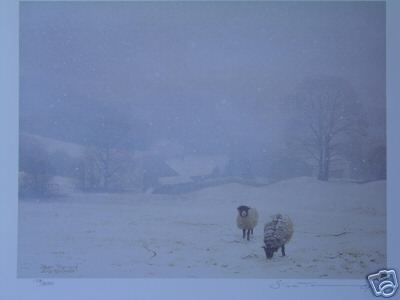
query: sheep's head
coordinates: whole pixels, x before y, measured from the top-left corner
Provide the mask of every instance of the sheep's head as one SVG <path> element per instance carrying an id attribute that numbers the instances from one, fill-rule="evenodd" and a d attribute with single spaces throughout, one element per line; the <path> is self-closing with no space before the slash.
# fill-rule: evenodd
<path id="1" fill-rule="evenodd" d="M 242 205 L 243 206 L 240 206 L 237 208 L 239 215 L 243 217 L 247 217 L 248 213 L 248 211 L 250 208 L 250 207 Z"/>
<path id="2" fill-rule="evenodd" d="M 279 249 L 276 247 L 266 246 L 262 246 L 263 250 L 264 249 L 267 259 L 271 259 L 273 256 L 273 254 Z"/>

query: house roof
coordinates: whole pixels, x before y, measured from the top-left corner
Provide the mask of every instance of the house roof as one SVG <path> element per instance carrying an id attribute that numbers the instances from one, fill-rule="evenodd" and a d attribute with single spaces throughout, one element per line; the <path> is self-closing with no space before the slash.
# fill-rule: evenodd
<path id="1" fill-rule="evenodd" d="M 189 178 L 193 176 L 202 176 L 210 174 L 217 166 L 222 170 L 227 163 L 228 159 L 223 156 L 184 156 L 186 157 L 171 159 L 166 161 L 167 164 L 181 176 Z"/>

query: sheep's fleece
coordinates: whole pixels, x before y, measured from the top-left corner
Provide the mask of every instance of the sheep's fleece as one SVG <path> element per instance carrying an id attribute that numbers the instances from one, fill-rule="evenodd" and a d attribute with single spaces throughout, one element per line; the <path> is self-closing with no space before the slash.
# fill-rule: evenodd
<path id="1" fill-rule="evenodd" d="M 248 211 L 248 215 L 245 217 L 243 217 L 238 214 L 237 219 L 237 224 L 238 228 L 246 230 L 252 229 L 257 225 L 258 221 L 258 213 L 256 209 L 254 208 L 250 208 Z"/>
<path id="2" fill-rule="evenodd" d="M 285 215 L 278 214 L 273 216 L 273 220 L 265 225 L 264 230 L 264 243 L 272 248 L 278 248 L 287 243 L 291 238 L 293 234 L 293 224 L 290 218 Z"/>

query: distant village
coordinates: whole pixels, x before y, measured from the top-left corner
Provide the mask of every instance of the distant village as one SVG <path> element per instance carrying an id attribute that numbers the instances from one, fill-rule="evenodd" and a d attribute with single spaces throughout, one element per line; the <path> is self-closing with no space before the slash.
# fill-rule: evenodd
<path id="1" fill-rule="evenodd" d="M 282 156 L 268 156 L 268 153 L 238 154 L 230 156 L 224 155 L 201 155 L 194 153 L 185 153 L 181 145 L 168 141 L 158 142 L 151 149 L 131 152 L 127 151 L 109 154 L 109 162 L 105 162 L 103 155 L 96 150 L 73 143 L 68 143 L 31 134 L 21 134 L 20 146 L 21 156 L 19 178 L 19 185 L 20 196 L 53 196 L 66 194 L 77 191 L 88 192 L 132 192 L 170 194 L 177 194 L 190 192 L 203 188 L 233 182 L 256 186 L 265 185 L 288 178 L 306 176 L 315 176 L 318 168 L 310 161 Z M 331 171 L 331 177 L 360 180 L 358 176 L 362 170 L 351 164 L 344 159 L 338 159 Z M 381 170 L 382 174 L 375 174 L 375 176 L 385 177 L 385 170 Z M 375 158 L 377 165 L 380 158 Z"/>

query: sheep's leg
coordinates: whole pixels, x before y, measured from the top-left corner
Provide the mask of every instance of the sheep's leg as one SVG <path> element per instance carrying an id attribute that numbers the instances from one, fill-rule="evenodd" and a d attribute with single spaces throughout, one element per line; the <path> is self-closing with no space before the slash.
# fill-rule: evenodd
<path id="1" fill-rule="evenodd" d="M 246 234 L 246 230 L 245 229 L 241 230 L 243 231 L 243 239 L 244 239 Z"/>
<path id="2" fill-rule="evenodd" d="M 253 229 L 251 229 L 251 235 L 253 235 Z"/>
<path id="3" fill-rule="evenodd" d="M 247 240 L 250 240 L 250 229 L 248 229 L 247 232 Z"/>
<path id="4" fill-rule="evenodd" d="M 284 244 L 281 248 L 282 254 L 282 256 L 285 256 L 285 246 Z"/>

